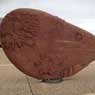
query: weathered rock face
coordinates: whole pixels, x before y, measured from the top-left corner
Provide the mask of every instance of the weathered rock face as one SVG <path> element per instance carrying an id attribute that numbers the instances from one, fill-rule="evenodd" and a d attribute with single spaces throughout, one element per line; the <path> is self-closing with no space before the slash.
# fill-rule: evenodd
<path id="1" fill-rule="evenodd" d="M 0 39 L 0 48 L 1 46 L 1 37 Z M 0 24 L 2 20 L 0 17 Z M 0 33 L 1 31 L 1 26 L 0 28 Z"/>
<path id="2" fill-rule="evenodd" d="M 0 20 L 0 24 L 2 20 L 2 19 L 1 17 Z"/>
<path id="3" fill-rule="evenodd" d="M 95 37 L 91 34 L 90 33 L 75 26 L 57 17 L 41 11 L 32 9 L 17 9 L 6 15 L 2 22 L 1 27 L 2 32 L 0 32 L 1 38 L 2 47 L 4 50 L 7 56 L 16 67 L 20 70 L 26 74 L 36 78 L 39 79 L 54 79 L 62 77 L 67 77 L 73 75 L 81 70 L 85 67 L 92 61 L 95 59 Z"/>

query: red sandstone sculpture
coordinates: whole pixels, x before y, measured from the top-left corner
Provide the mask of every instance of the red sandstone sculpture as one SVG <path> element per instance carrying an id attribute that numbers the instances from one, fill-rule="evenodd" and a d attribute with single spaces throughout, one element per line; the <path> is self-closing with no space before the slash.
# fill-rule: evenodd
<path id="1" fill-rule="evenodd" d="M 24 73 L 28 75 L 38 79 L 45 80 L 52 79 L 50 80 L 66 77 L 73 75 L 81 70 L 87 66 L 91 62 L 95 59 L 95 37 L 91 34 L 90 33 L 71 24 L 55 16 L 53 16 L 45 12 L 39 10 L 31 9 L 18 9 L 13 11 L 6 15 L 1 24 L 1 31 L 3 32 L 0 32 L 1 42 L 2 47 L 5 53 L 12 63 L 20 70 Z"/>

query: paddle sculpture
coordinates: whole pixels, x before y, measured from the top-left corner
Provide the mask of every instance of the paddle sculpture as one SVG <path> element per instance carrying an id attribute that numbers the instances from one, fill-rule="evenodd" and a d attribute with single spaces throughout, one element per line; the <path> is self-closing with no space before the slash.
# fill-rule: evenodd
<path id="1" fill-rule="evenodd" d="M 81 70 L 86 67 L 89 63 L 95 59 L 95 37 L 91 34 L 90 33 L 75 26 L 55 16 L 53 16 L 45 12 L 39 10 L 31 9 L 18 9 L 13 11 L 6 15 L 1 24 L 1 29 L 0 35 L 1 41 L 1 45 L 5 53 L 12 63 L 20 70 L 24 73 L 37 79 L 46 81 L 47 80 L 52 80 L 61 79 L 65 77 L 69 77 L 69 76 L 73 75 Z"/>

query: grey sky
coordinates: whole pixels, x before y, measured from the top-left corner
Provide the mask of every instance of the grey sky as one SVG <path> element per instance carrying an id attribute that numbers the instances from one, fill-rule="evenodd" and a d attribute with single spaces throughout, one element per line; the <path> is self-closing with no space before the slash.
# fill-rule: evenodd
<path id="1" fill-rule="evenodd" d="M 87 18 L 91 17 L 94 18 L 95 16 L 95 0 L 0 0 L 0 15 L 3 16 L 8 12 L 11 10 L 14 10 L 12 9 L 23 7 L 36 8 L 51 12 L 52 13 L 58 15 L 62 17 L 69 18 L 67 17 L 74 18 Z"/>
<path id="2" fill-rule="evenodd" d="M 34 8 L 49 12 L 50 13 L 65 19 L 65 20 L 69 20 L 68 21 L 81 27 L 86 25 L 82 25 L 86 23 L 94 24 L 95 22 L 95 0 L 0 0 L 0 17 L 4 17 L 7 13 L 14 9 L 19 8 L 23 8 L 21 7 L 28 8 Z M 92 29 L 91 24 L 90 29 L 92 31 L 94 31 L 95 29 Z"/>

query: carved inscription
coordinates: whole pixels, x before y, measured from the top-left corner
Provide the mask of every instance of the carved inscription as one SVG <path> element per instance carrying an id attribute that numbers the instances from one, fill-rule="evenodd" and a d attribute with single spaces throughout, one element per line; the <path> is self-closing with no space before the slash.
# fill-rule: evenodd
<path id="1" fill-rule="evenodd" d="M 6 30 L 9 32 L 4 31 L 4 34 L 2 31 L 2 35 L 4 47 L 8 49 L 9 48 L 22 48 L 23 46 L 34 47 L 36 45 L 35 40 L 37 37 L 38 33 L 40 30 L 39 24 L 39 20 L 37 16 L 35 15 L 31 15 L 27 18 L 23 18 L 21 22 L 20 23 L 20 19 L 19 22 L 17 18 L 17 21 L 13 21 L 15 20 L 13 19 L 12 18 L 13 22 L 5 22 L 7 23 L 11 23 L 11 28 L 10 26 L 11 30 L 11 31 Z"/>
<path id="2" fill-rule="evenodd" d="M 83 39 L 83 35 L 81 33 L 77 32 L 75 36 L 75 40 L 80 41 Z"/>

